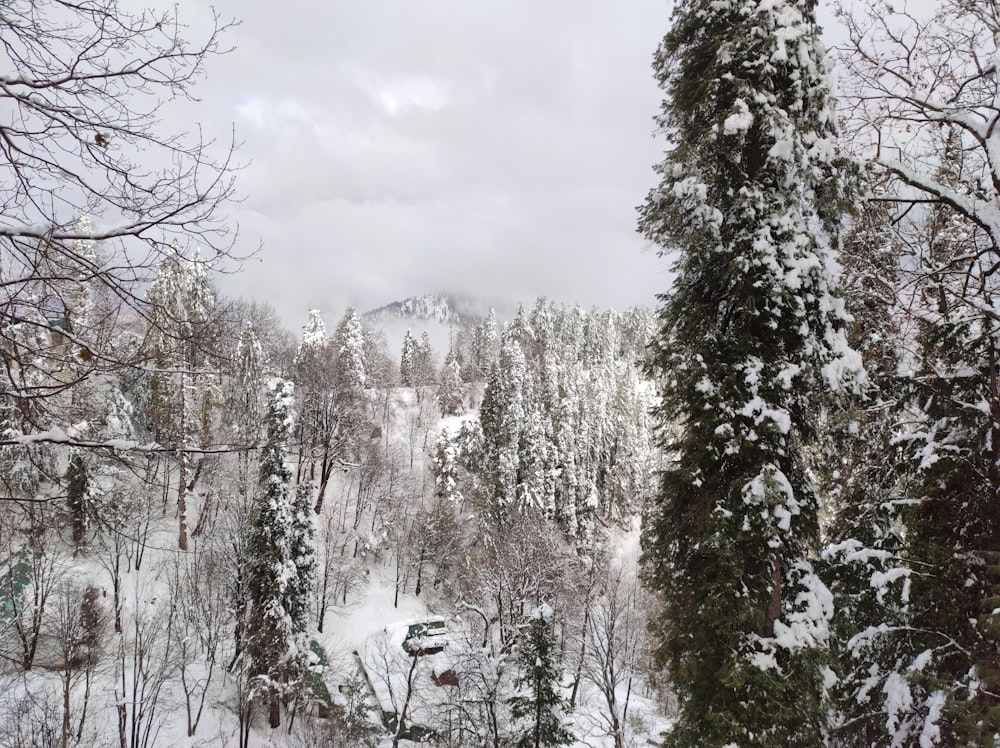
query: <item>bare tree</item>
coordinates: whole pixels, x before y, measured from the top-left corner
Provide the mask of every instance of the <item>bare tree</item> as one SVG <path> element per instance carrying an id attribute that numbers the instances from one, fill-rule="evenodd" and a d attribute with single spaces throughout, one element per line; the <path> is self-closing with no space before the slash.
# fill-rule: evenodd
<path id="1" fill-rule="evenodd" d="M 177 623 L 178 633 L 176 652 L 182 690 L 184 694 L 188 736 L 193 737 L 197 731 L 213 681 L 213 677 L 222 659 L 233 615 L 226 592 L 225 558 L 215 548 L 201 548 L 196 546 L 188 559 L 178 559 L 170 580 L 171 606 L 178 609 Z"/>
<path id="2" fill-rule="evenodd" d="M 0 577 L 3 581 L 0 594 L 6 601 L 9 608 L 6 615 L 0 617 L 0 621 L 4 624 L 0 641 L 0 658 L 15 662 L 25 671 L 31 670 L 34 665 L 51 597 L 66 574 L 65 560 L 55 548 L 56 544 L 50 533 L 40 531 L 29 534 L 29 541 L 23 550 L 17 551 L 9 538 L 5 539 L 6 548 L 0 549 L 0 563 L 8 567 L 7 573 Z"/>
<path id="3" fill-rule="evenodd" d="M 100 658 L 105 618 L 99 599 L 100 594 L 96 587 L 83 587 L 77 583 L 61 582 L 57 590 L 50 629 L 55 641 L 55 653 L 59 660 L 58 665 L 62 689 L 62 717 L 61 744 L 62 748 L 81 742 L 86 721 L 96 666 Z M 83 679 L 83 695 L 74 708 L 73 689 Z"/>
<path id="4" fill-rule="evenodd" d="M 389 706 L 395 716 L 395 723 L 390 718 L 389 725 L 394 732 L 392 740 L 392 748 L 397 748 L 400 740 L 411 726 L 406 721 L 413 707 L 413 702 L 422 689 L 418 683 L 423 669 L 419 668 L 421 650 L 414 648 L 411 652 L 406 652 L 396 644 L 387 632 L 383 632 L 370 640 L 366 658 L 371 672 L 379 685 L 377 687 L 388 697 L 389 703 L 382 707 Z"/>
<path id="5" fill-rule="evenodd" d="M 178 643 L 177 612 L 166 599 L 159 601 L 137 582 L 132 594 L 135 606 L 118 637 L 115 670 L 116 681 L 115 692 L 120 748 L 149 748 L 156 745 L 160 730 L 179 705 L 166 704 L 168 682 L 175 676 L 176 662 L 174 651 Z"/>
<path id="6" fill-rule="evenodd" d="M 198 241 L 208 259 L 233 258 L 232 241 L 219 208 L 233 193 L 233 145 L 219 146 L 202 135 L 161 132 L 161 107 L 166 101 L 188 98 L 208 59 L 221 51 L 220 36 L 233 24 L 217 18 L 200 42 L 191 42 L 187 29 L 171 12 L 133 11 L 112 0 L 38 0 L 6 3 L 0 21 L 0 97 L 8 114 L 0 125 L 0 341 L 8 374 L 3 385 L 21 403 L 36 401 L 33 412 L 21 406 L 21 432 L 48 430 L 55 396 L 96 373 L 142 364 L 134 354 L 115 347 L 107 330 L 125 315 L 149 317 L 141 289 L 174 242 Z M 88 322 L 79 314 L 82 303 L 95 306 Z M 81 441 L 71 435 L 52 433 L 54 441 Z M 22 445 L 17 434 L 6 436 L 4 443 Z"/>
<path id="7" fill-rule="evenodd" d="M 606 732 L 614 742 L 614 748 L 625 748 L 625 724 L 634 681 L 637 677 L 638 662 L 646 621 L 637 605 L 638 580 L 621 567 L 609 572 L 604 585 L 603 596 L 592 609 L 587 619 L 586 636 L 587 645 L 582 665 L 583 677 L 597 688 L 605 705 L 600 715 L 605 723 Z"/>
<path id="8" fill-rule="evenodd" d="M 872 569 L 872 587 L 878 587 L 877 615 L 857 625 L 878 627 L 870 642 L 843 631 L 845 682 L 853 692 L 841 700 L 849 729 L 879 732 L 896 744 L 912 744 L 931 733 L 943 744 L 987 744 L 1000 730 L 1000 607 L 1000 576 L 980 571 L 991 566 L 1000 546 L 997 522 L 1000 491 L 1000 316 L 995 303 L 1000 287 L 1000 24 L 1000 3 L 947 0 L 928 6 L 871 1 L 844 5 L 841 14 L 850 36 L 841 53 L 845 71 L 842 79 L 855 142 L 863 145 L 880 180 L 871 199 L 879 201 L 901 237 L 897 305 L 903 312 L 901 358 L 892 388 L 899 402 L 893 442 L 901 446 L 907 500 L 899 521 L 906 529 L 901 556 L 913 572 L 900 613 L 905 624 L 898 627 L 885 607 Z M 852 515 L 863 516 L 867 509 L 851 508 Z"/>

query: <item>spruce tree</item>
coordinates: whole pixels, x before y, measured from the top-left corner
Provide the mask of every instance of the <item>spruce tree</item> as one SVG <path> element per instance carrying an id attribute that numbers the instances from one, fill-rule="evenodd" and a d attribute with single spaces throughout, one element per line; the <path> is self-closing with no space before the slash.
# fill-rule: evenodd
<path id="1" fill-rule="evenodd" d="M 544 604 L 533 610 L 527 633 L 518 648 L 516 660 L 519 671 L 513 682 L 518 693 L 507 700 L 519 736 L 514 744 L 516 748 L 536 748 L 567 745 L 573 743 L 573 738 L 563 723 L 560 714 L 566 704 L 557 691 L 559 674 L 555 661 L 556 644 L 552 630 L 552 608 Z"/>
<path id="2" fill-rule="evenodd" d="M 739 746 L 819 745 L 825 728 L 824 681 L 832 597 L 815 573 L 810 560 L 818 537 L 817 499 L 802 457 L 815 436 L 817 412 L 826 397 L 853 376 L 860 363 L 844 342 L 845 313 L 829 276 L 845 189 L 838 161 L 827 64 L 809 0 L 782 0 L 764 5 L 746 0 L 683 0 L 674 10 L 673 25 L 655 56 L 654 70 L 666 97 L 658 123 L 672 144 L 658 170 L 662 180 L 640 208 L 640 230 L 666 254 L 677 252 L 673 292 L 661 296 L 660 326 L 652 367 L 660 382 L 661 439 L 671 458 L 645 522 L 643 542 L 650 583 L 663 594 L 664 608 L 657 622 L 659 661 L 667 666 L 679 700 L 680 716 L 666 743 L 672 746 Z"/>

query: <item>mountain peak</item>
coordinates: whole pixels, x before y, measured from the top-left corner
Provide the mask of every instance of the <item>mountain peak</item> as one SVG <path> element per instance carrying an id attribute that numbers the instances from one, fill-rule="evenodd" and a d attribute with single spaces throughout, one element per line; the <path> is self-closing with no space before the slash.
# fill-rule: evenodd
<path id="1" fill-rule="evenodd" d="M 363 318 L 367 323 L 372 324 L 397 319 L 425 322 L 430 321 L 445 325 L 459 325 L 472 318 L 485 315 L 489 309 L 482 301 L 452 294 L 438 293 L 421 295 L 390 303 L 364 313 Z"/>

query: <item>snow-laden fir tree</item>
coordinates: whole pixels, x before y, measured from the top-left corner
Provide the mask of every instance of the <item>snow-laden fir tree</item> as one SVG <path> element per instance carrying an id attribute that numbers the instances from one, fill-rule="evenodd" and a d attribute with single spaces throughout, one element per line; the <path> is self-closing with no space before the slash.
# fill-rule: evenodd
<path id="1" fill-rule="evenodd" d="M 285 380 L 275 380 L 268 384 L 270 398 L 266 420 L 266 443 L 260 458 L 259 486 L 249 544 L 248 588 L 250 609 L 245 657 L 250 658 L 246 670 L 253 679 L 251 688 L 269 704 L 269 721 L 272 728 L 280 725 L 280 699 L 301 689 L 309 661 L 309 649 L 305 633 L 316 565 L 312 526 L 309 511 L 310 492 L 301 485 L 294 497 L 292 493 L 292 468 L 285 460 L 286 446 L 293 428 L 293 385 Z"/>
<path id="2" fill-rule="evenodd" d="M 234 443 L 245 450 L 237 453 L 237 481 L 234 487 L 237 496 L 242 497 L 249 495 L 252 478 L 250 465 L 255 454 L 247 448 L 260 442 L 263 433 L 264 401 L 264 380 L 263 376 L 264 352 L 251 320 L 247 320 L 240 334 L 236 349 L 233 374 L 227 390 L 224 420 Z"/>
<path id="3" fill-rule="evenodd" d="M 157 276 L 147 291 L 146 297 L 150 307 L 150 329 L 148 335 L 157 369 L 151 380 L 153 416 L 156 440 L 177 449 L 177 483 L 178 547 L 186 551 L 188 540 L 188 506 L 190 456 L 187 450 L 192 441 L 206 441 L 214 397 L 213 380 L 203 371 L 207 356 L 204 335 L 213 313 L 216 301 L 206 265 L 196 249 L 191 259 L 184 256 L 175 244 L 157 270 Z"/>
<path id="4" fill-rule="evenodd" d="M 556 660 L 557 643 L 553 631 L 553 609 L 545 603 L 531 611 L 529 624 L 517 648 L 516 661 L 517 671 L 513 685 L 517 693 L 506 700 L 515 724 L 516 748 L 538 748 L 567 745 L 574 741 L 564 723 L 562 714 L 566 703 L 559 693 L 559 671 Z"/>
<path id="5" fill-rule="evenodd" d="M 525 381 L 528 375 L 524 354 L 516 340 L 505 337 L 502 343 L 498 362 L 490 371 L 480 412 L 484 448 L 483 485 L 485 510 L 494 521 L 499 522 L 516 510 L 521 438 L 527 413 L 524 392 Z"/>
<path id="6" fill-rule="evenodd" d="M 441 371 L 437 394 L 438 401 L 442 416 L 457 415 L 462 412 L 464 394 L 461 376 L 461 368 L 454 350 L 449 350 Z"/>
<path id="7" fill-rule="evenodd" d="M 862 355 L 869 382 L 858 397 L 847 398 L 824 419 L 824 476 L 832 507 L 832 519 L 825 533 L 829 541 L 822 553 L 822 574 L 835 597 L 836 609 L 832 624 L 831 652 L 838 681 L 832 691 L 835 708 L 832 730 L 838 747 L 882 745 L 888 737 L 885 725 L 899 718 L 901 689 L 895 686 L 897 672 L 913 663 L 912 644 L 915 632 L 909 624 L 910 566 L 905 551 L 905 515 L 913 504 L 907 484 L 911 476 L 894 444 L 896 413 L 903 395 L 899 386 L 899 362 L 907 346 L 901 327 L 902 313 L 897 297 L 900 287 L 900 235 L 885 201 L 867 201 L 853 220 L 842 250 L 844 297 L 853 319 L 848 331 L 849 344 Z M 884 196 L 884 180 L 870 182 L 866 192 Z"/>
<path id="8" fill-rule="evenodd" d="M 912 570 L 907 579 L 908 604 L 903 652 L 885 677 L 887 691 L 896 697 L 885 701 L 887 737 L 898 744 L 994 746 L 1000 744 L 1000 517 L 996 500 L 1000 491 L 1000 354 L 996 311 L 992 308 L 998 290 L 993 276 L 997 254 L 996 241 L 966 215 L 941 203 L 928 210 L 919 254 L 906 267 L 918 269 L 913 275 L 915 293 L 908 308 L 916 322 L 915 355 L 905 363 L 902 391 L 905 398 L 897 436 L 914 474 L 909 490 L 911 505 L 905 513 L 905 552 Z M 969 172 L 978 173 L 975 154 L 963 153 L 961 136 L 955 128 L 941 128 L 947 134 L 935 182 L 959 193 L 968 190 Z M 881 638 L 900 638 L 900 632 L 890 628 Z"/>
<path id="9" fill-rule="evenodd" d="M 738 746 L 819 745 L 826 722 L 824 687 L 832 596 L 814 572 L 811 559 L 818 536 L 817 499 L 803 460 L 803 450 L 814 437 L 818 409 L 828 394 L 852 378 L 859 364 L 843 338 L 846 314 L 830 280 L 843 196 L 827 65 L 810 0 L 683 0 L 674 11 L 672 27 L 655 56 L 654 71 L 666 97 L 658 123 L 672 145 L 657 170 L 662 180 L 640 208 L 640 230 L 667 255 L 676 255 L 674 290 L 663 296 L 653 370 L 659 378 L 662 401 L 658 414 L 669 461 L 656 499 L 646 514 L 643 542 L 650 583 L 663 595 L 664 607 L 658 622 L 659 654 L 678 696 L 680 714 L 666 744 L 673 746 Z"/>
<path id="10" fill-rule="evenodd" d="M 428 333 L 425 329 L 416 343 L 414 361 L 414 378 L 413 387 L 426 387 L 434 384 L 436 377 L 434 362 L 434 355 Z"/>
<path id="11" fill-rule="evenodd" d="M 367 422 L 367 400 L 364 388 L 369 387 L 365 349 L 365 336 L 360 318 L 353 308 L 348 308 L 335 331 L 332 343 L 335 352 L 333 374 L 333 393 L 337 419 L 347 453 L 355 458 L 359 443 L 367 439 L 368 432 L 362 433 Z"/>
<path id="12" fill-rule="evenodd" d="M 495 311 L 491 309 L 487 317 L 479 321 L 473 329 L 468 353 L 463 370 L 463 380 L 471 382 L 479 382 L 484 380 L 496 358 L 497 338 L 497 323 Z"/>
<path id="13" fill-rule="evenodd" d="M 403 339 L 400 363 L 400 384 L 405 387 L 414 387 L 416 359 L 416 341 L 408 327 Z"/>
<path id="14" fill-rule="evenodd" d="M 349 307 L 345 313 L 335 332 L 333 342 L 337 353 L 339 368 L 341 372 L 341 384 L 359 391 L 368 385 L 365 368 L 365 339 L 360 318 L 355 310 Z"/>

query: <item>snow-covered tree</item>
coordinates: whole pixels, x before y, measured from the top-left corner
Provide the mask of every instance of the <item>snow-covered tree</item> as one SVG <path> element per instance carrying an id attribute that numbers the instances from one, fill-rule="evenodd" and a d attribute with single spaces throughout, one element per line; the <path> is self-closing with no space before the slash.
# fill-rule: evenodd
<path id="1" fill-rule="evenodd" d="M 410 387 L 414 386 L 416 361 L 416 342 L 411 333 L 410 329 L 407 329 L 403 339 L 400 363 L 400 383 L 405 387 Z"/>
<path id="2" fill-rule="evenodd" d="M 567 745 L 574 741 L 563 720 L 564 700 L 558 691 L 560 674 L 556 661 L 557 643 L 553 632 L 552 607 L 543 603 L 532 611 L 527 629 L 517 648 L 516 663 L 518 671 L 514 679 L 515 695 L 506 700 L 515 723 L 516 748 L 538 748 Z"/>
<path id="3" fill-rule="evenodd" d="M 300 406 L 297 426 L 298 450 L 297 482 L 314 481 L 319 485 L 315 510 L 320 513 L 333 470 L 347 458 L 353 458 L 360 438 L 359 431 L 364 419 L 366 399 L 363 387 L 365 382 L 364 339 L 359 320 L 353 310 L 349 310 L 332 340 L 328 338 L 319 310 L 311 310 L 294 363 L 294 375 Z"/>
<path id="4" fill-rule="evenodd" d="M 91 373 L 136 369 L 141 361 L 122 354 L 106 323 L 151 310 L 143 303 L 141 288 L 151 281 L 151 270 L 172 255 L 171 239 L 196 233 L 202 245 L 223 256 L 232 248 L 217 209 L 232 193 L 231 163 L 223 149 L 217 162 L 204 141 L 187 133 L 163 131 L 158 103 L 188 94 L 208 58 L 219 52 L 220 33 L 229 25 L 217 19 L 192 39 L 174 13 L 137 11 L 110 0 L 79 4 L 40 0 L 7 8 L 0 22 L 4 43 L 0 56 L 7 116 L 0 126 L 0 136 L 7 146 L 0 159 L 6 177 L 0 187 L 3 221 L 0 243 L 2 266 L 0 348 L 27 343 L 18 328 L 27 322 L 40 334 L 35 340 L 41 347 L 21 350 L 17 358 L 45 354 L 59 375 L 40 380 L 27 396 L 58 418 L 66 412 L 66 403 L 51 396 L 71 388 Z M 92 434 L 66 433 L 69 441 L 86 442 Z M 100 315 L 90 315 L 99 297 Z"/>
<path id="5" fill-rule="evenodd" d="M 905 396 L 899 387 L 898 369 L 909 344 L 901 328 L 900 277 L 901 238 L 885 203 L 875 199 L 862 205 L 844 242 L 841 257 L 844 268 L 842 289 L 853 320 L 848 329 L 849 344 L 862 355 L 868 380 L 865 390 L 828 411 L 824 420 L 822 446 L 816 461 L 828 499 L 829 522 L 825 534 L 829 540 L 822 553 L 822 574 L 834 595 L 836 608 L 832 624 L 831 650 L 837 681 L 831 691 L 835 709 L 832 725 L 837 746 L 869 746 L 885 740 L 887 721 L 900 716 L 900 689 L 890 687 L 896 676 L 914 661 L 910 653 L 913 630 L 909 623 L 910 566 L 904 552 L 905 515 L 912 505 L 907 486 L 910 474 L 894 441 L 898 408 Z M 869 182 L 868 191 L 874 196 L 884 195 L 884 183 L 879 179 Z"/>
<path id="6" fill-rule="evenodd" d="M 349 307 L 346 311 L 335 332 L 333 342 L 337 354 L 339 367 L 341 371 L 341 382 L 345 386 L 359 390 L 363 390 L 367 385 L 365 353 L 365 338 L 360 318 L 355 310 Z"/>
<path id="7" fill-rule="evenodd" d="M 261 436 L 264 412 L 263 391 L 264 353 L 257 333 L 251 321 L 246 320 L 237 343 L 232 381 L 228 394 L 225 418 L 238 445 L 245 446 L 256 444 Z"/>
<path id="8" fill-rule="evenodd" d="M 365 390 L 368 386 L 368 363 L 365 358 L 366 338 L 360 318 L 353 308 L 348 308 L 337 327 L 332 342 L 335 353 L 333 371 L 333 394 L 337 416 L 344 439 L 345 450 L 353 459 L 366 441 L 369 432 L 364 429 L 367 424 L 367 398 Z"/>
<path id="9" fill-rule="evenodd" d="M 89 484 L 86 464 L 79 451 L 75 451 L 71 454 L 66 475 L 67 507 L 71 517 L 73 542 L 78 548 L 84 544 L 86 530 L 89 522 Z"/>
<path id="10" fill-rule="evenodd" d="M 187 449 L 207 440 L 216 398 L 213 378 L 205 370 L 208 354 L 206 335 L 215 307 L 216 300 L 206 265 L 197 252 L 189 259 L 175 246 L 172 253 L 158 266 L 157 277 L 147 290 L 146 299 L 151 309 L 150 345 L 157 368 L 152 378 L 153 421 L 158 441 L 177 449 L 177 499 L 179 530 L 178 543 L 180 549 L 186 550 L 188 541 L 188 505 L 190 456 Z"/>
<path id="11" fill-rule="evenodd" d="M 905 452 L 913 479 L 906 492 L 904 552 L 912 570 L 907 584 L 907 628 L 889 627 L 883 642 L 904 637 L 896 662 L 881 671 L 888 697 L 881 706 L 884 739 L 933 745 L 991 744 L 1000 733 L 1000 572 L 1000 533 L 996 521 L 1000 491 L 1000 390 L 996 269 L 1000 256 L 1000 138 L 996 125 L 1000 100 L 996 83 L 1000 18 L 995 4 L 945 0 L 922 13 L 880 2 L 845 7 L 843 17 L 850 35 L 844 50 L 844 86 L 859 147 L 886 184 L 881 195 L 889 221 L 904 233 L 900 303 L 912 320 L 900 366 L 901 407 L 895 439 Z"/>
<path id="12" fill-rule="evenodd" d="M 250 606 L 245 656 L 248 660 L 247 671 L 253 679 L 253 691 L 269 704 L 269 722 L 273 728 L 280 725 L 280 699 L 301 689 L 308 665 L 309 649 L 305 634 L 316 565 L 308 507 L 310 496 L 301 490 L 293 495 L 291 466 L 285 461 L 285 450 L 294 425 L 292 383 L 276 379 L 269 384 L 270 401 L 266 418 L 267 441 L 261 455 L 258 493 L 249 543 L 248 595 Z"/>
<path id="13" fill-rule="evenodd" d="M 449 351 L 440 375 L 437 397 L 442 416 L 461 414 L 464 396 L 461 375 L 461 368 L 454 351 Z"/>
<path id="14" fill-rule="evenodd" d="M 470 382 L 480 382 L 484 380 L 496 358 L 497 348 L 497 323 L 495 311 L 491 309 L 486 318 L 478 321 L 473 328 L 469 345 L 468 355 L 465 360 L 463 371 L 463 380 Z"/>
<path id="15" fill-rule="evenodd" d="M 802 454 L 813 438 L 819 406 L 860 365 L 843 338 L 846 315 L 830 278 L 843 200 L 828 69 L 810 1 L 784 0 L 760 5 L 749 0 L 686 0 L 675 7 L 672 27 L 656 54 L 653 70 L 666 95 L 658 123 L 672 145 L 657 170 L 662 180 L 640 209 L 640 230 L 667 255 L 676 254 L 674 289 L 663 296 L 653 368 L 660 380 L 662 438 L 670 459 L 657 498 L 647 513 L 643 542 L 651 584 L 664 595 L 665 607 L 658 622 L 660 662 L 666 664 L 679 701 L 679 719 L 668 737 L 668 745 L 820 745 L 825 727 L 824 677 L 832 596 L 814 572 L 810 558 L 818 540 L 817 500 Z"/>
<path id="16" fill-rule="evenodd" d="M 497 521 L 516 509 L 519 456 L 522 430 L 525 422 L 524 383 L 527 373 L 525 358 L 519 344 L 509 337 L 503 343 L 498 364 L 491 369 L 480 413 L 484 447 L 484 499 L 488 513 Z"/>
<path id="17" fill-rule="evenodd" d="M 419 388 L 428 387 L 434 384 L 436 380 L 435 359 L 428 332 L 424 330 L 415 345 L 414 355 L 413 386 Z"/>

